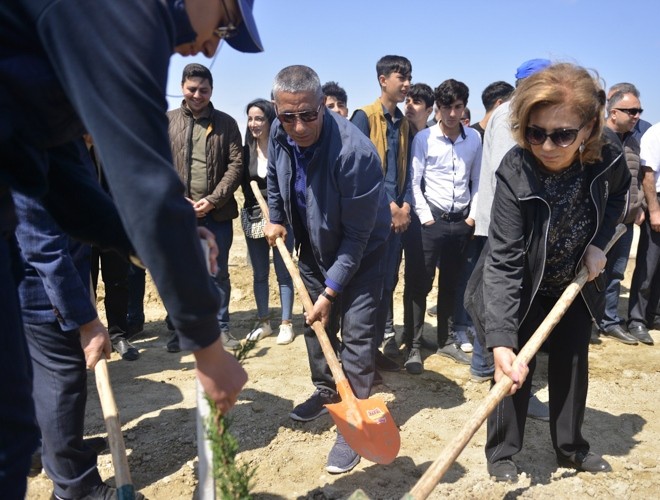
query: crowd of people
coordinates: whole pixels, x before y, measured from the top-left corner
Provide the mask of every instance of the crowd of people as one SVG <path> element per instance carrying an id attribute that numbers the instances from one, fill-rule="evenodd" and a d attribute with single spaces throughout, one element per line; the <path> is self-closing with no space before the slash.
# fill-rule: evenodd
<path id="1" fill-rule="evenodd" d="M 515 381 L 511 392 L 489 417 L 485 450 L 488 475 L 499 481 L 516 481 L 518 472 L 513 457 L 522 448 L 526 417 L 547 419 L 558 465 L 595 473 L 612 470 L 608 462 L 591 450 L 581 431 L 588 388 L 588 347 L 605 335 L 629 345 L 655 343 L 649 331 L 660 326 L 660 126 L 643 122 L 640 94 L 632 83 L 616 84 L 606 93 L 595 74 L 576 65 L 534 58 L 517 67 L 514 85 L 498 80 L 482 90 L 485 117 L 471 124 L 468 85 L 450 78 L 434 86 L 412 82 L 412 63 L 405 57 L 388 54 L 375 63 L 380 96 L 349 113 L 347 92 L 334 80 L 322 85 L 314 69 L 303 65 L 286 66 L 275 77 L 270 96 L 246 104 L 247 128 L 243 139 L 235 119 L 212 105 L 213 75 L 205 65 L 189 63 L 182 72 L 182 105 L 165 114 L 163 97 L 170 46 L 182 54 L 213 54 L 223 39 L 239 51 L 263 50 L 252 16 L 252 1 L 221 2 L 174 2 L 145 11 L 124 0 L 89 14 L 103 24 L 119 18 L 127 33 L 122 41 L 102 29 L 93 34 L 70 23 L 69 3 L 56 3 L 41 17 L 17 0 L 0 7 L 1 41 L 38 75 L 31 84 L 45 98 L 24 102 L 3 98 L 0 128 L 1 317 L 4 325 L 0 355 L 3 406 L 0 415 L 0 487 L 7 499 L 23 498 L 27 472 L 46 469 L 58 499 L 112 497 L 115 490 L 100 480 L 95 457 L 108 443 L 83 439 L 87 371 L 114 349 L 126 361 L 139 362 L 140 352 L 129 340 L 144 329 L 144 268 L 149 269 L 168 313 L 168 351 L 193 350 L 200 383 L 222 412 L 230 411 L 248 377 L 230 352 L 241 347 L 240 336 L 255 342 L 273 334 L 269 287 L 271 261 L 277 278 L 281 308 L 276 344 L 284 346 L 303 334 L 314 392 L 290 412 L 291 419 L 307 423 L 328 412 L 325 405 L 339 401 L 335 383 L 311 324 L 321 320 L 356 396 L 367 399 L 386 371 L 421 375 L 428 351 L 466 367 L 475 381 L 496 383 L 503 375 Z M 543 347 L 548 355 L 549 405 L 539 402 L 531 391 L 535 360 L 526 366 L 513 363 L 518 352 L 584 265 L 590 279 Z M 256 315 L 250 332 L 231 331 L 229 258 L 238 216 L 246 242 L 253 279 Z M 274 244 L 279 237 L 296 256 L 299 271 L 314 305 L 301 332 L 292 327 L 293 283 Z M 325 467 L 332 474 L 349 472 L 361 461 L 338 430 Z M 620 315 L 620 285 L 632 249 L 634 224 L 641 227 L 627 317 Z M 22 82 L 22 70 L 1 57 L 2 96 L 14 96 Z M 394 295 L 403 261 L 403 332 L 394 329 Z M 99 319 L 92 296 L 100 272 L 104 282 L 107 326 Z M 629 230 L 606 257 L 603 250 L 621 221 Z M 269 205 L 269 217 L 262 212 L 250 185 L 256 183 Z M 427 313 L 437 317 L 432 341 L 423 336 Z M 427 299 L 437 281 L 437 300 L 427 312 Z M 160 40 L 160 44 L 125 44 L 142 39 Z M 109 107 L 105 96 L 126 96 Z M 243 207 L 235 201 L 238 188 L 243 188 Z M 94 59 L 99 71 L 83 70 Z"/>

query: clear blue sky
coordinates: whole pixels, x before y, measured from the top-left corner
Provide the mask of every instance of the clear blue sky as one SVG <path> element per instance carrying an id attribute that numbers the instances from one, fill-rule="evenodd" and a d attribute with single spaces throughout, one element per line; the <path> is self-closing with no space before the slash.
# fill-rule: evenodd
<path id="1" fill-rule="evenodd" d="M 333 79 L 347 90 L 349 112 L 373 101 L 380 94 L 374 64 L 385 54 L 401 55 L 410 59 L 413 67 L 413 82 L 424 82 L 434 87 L 449 77 L 465 82 L 470 88 L 469 105 L 473 121 L 479 121 L 484 112 L 480 97 L 485 86 L 498 79 L 514 84 L 515 69 L 525 60 L 539 58 L 572 62 L 598 71 L 606 87 L 622 81 L 634 83 L 640 91 L 644 119 L 652 123 L 660 122 L 660 1 L 656 0 L 408 0 L 402 1 L 380 0 L 255 0 L 254 14 L 265 50 L 262 54 L 241 54 L 227 45 L 222 46 L 212 68 L 214 87 L 212 103 L 238 120 L 241 133 L 245 132 L 245 105 L 256 97 L 268 98 L 274 76 L 283 67 L 293 64 L 305 64 L 316 70 L 322 83 Z M 197 62 L 210 66 L 211 60 L 201 56 L 184 58 L 175 54 L 171 60 L 168 94 L 180 95 L 181 72 L 186 63 Z M 178 107 L 181 98 L 169 98 L 170 107 Z"/>

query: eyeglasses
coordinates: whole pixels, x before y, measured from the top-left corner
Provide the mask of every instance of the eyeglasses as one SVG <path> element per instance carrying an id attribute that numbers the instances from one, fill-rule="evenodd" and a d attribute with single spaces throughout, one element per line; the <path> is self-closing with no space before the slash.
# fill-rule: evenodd
<path id="1" fill-rule="evenodd" d="M 321 102 L 316 110 L 310 110 L 298 112 L 280 113 L 277 115 L 280 121 L 284 123 L 290 124 L 294 123 L 298 117 L 302 122 L 306 122 L 306 123 L 315 121 L 317 119 L 323 105 L 323 102 Z"/>
<path id="2" fill-rule="evenodd" d="M 221 40 L 230 38 L 235 36 L 238 32 L 237 23 L 234 23 L 230 18 L 229 14 L 225 5 L 224 0 L 221 0 L 220 2 L 224 11 L 226 19 L 230 19 L 226 26 L 220 26 L 214 30 L 214 35 L 218 37 Z"/>
<path id="3" fill-rule="evenodd" d="M 525 140 L 531 145 L 537 146 L 544 144 L 548 137 L 553 143 L 559 147 L 565 148 L 573 144 L 577 138 L 579 131 L 583 128 L 582 124 L 578 129 L 559 129 L 549 134 L 543 129 L 538 127 L 532 126 L 527 127 L 525 133 Z"/>
<path id="4" fill-rule="evenodd" d="M 641 108 L 614 108 L 614 109 L 625 113 L 632 117 L 643 114 L 643 109 Z"/>

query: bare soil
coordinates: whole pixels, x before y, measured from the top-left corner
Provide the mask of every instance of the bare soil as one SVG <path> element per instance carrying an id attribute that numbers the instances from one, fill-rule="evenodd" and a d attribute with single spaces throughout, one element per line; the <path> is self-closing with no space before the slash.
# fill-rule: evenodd
<path id="1" fill-rule="evenodd" d="M 256 499 L 344 499 L 361 487 L 371 498 L 394 499 L 409 491 L 486 395 L 490 385 L 471 381 L 468 368 L 426 351 L 425 372 L 418 377 L 400 373 L 384 373 L 384 384 L 374 390 L 386 402 L 401 431 L 401 451 L 393 463 L 384 467 L 364 460 L 350 473 L 336 476 L 325 473 L 325 461 L 336 435 L 329 415 L 305 424 L 292 421 L 288 415 L 292 408 L 313 392 L 302 335 L 288 346 L 277 346 L 274 335 L 262 340 L 244 364 L 250 378 L 234 410 L 232 430 L 240 442 L 240 459 L 257 467 L 252 490 Z M 484 454 L 485 428 L 480 429 L 429 498 L 617 498 L 657 498 L 660 485 L 660 465 L 657 444 L 660 440 L 660 404 L 657 397 L 660 384 L 660 360 L 657 347 L 625 345 L 606 337 L 600 345 L 591 345 L 588 407 L 583 428 L 593 450 L 606 456 L 615 470 L 610 474 L 592 475 L 556 467 L 547 423 L 528 419 L 524 449 L 515 459 L 522 474 L 516 484 L 493 483 L 487 475 Z M 144 333 L 134 340 L 142 355 L 136 362 L 123 361 L 114 353 L 109 366 L 122 423 L 134 485 L 150 500 L 194 498 L 196 490 L 195 386 L 192 355 L 186 353 L 170 354 L 165 349 L 168 333 L 164 322 L 165 312 L 153 285 L 149 283 L 145 306 L 147 321 Z M 230 310 L 233 335 L 242 338 L 251 330 L 256 313 L 252 289 L 252 275 L 240 226 L 236 223 L 231 258 L 232 301 Z M 86 432 L 87 436 L 106 434 L 93 374 L 89 375 Z M 29 481 L 28 499 L 49 499 L 53 486 L 44 473 Z M 540 399 L 547 402 L 547 359 L 540 354 L 535 381 Z M 111 458 L 108 452 L 98 458 L 102 478 L 113 481 Z M 271 278 L 271 304 L 276 318 L 280 311 L 274 274 Z M 397 289 L 395 317 L 398 331 L 402 331 L 401 289 Z M 302 333 L 302 307 L 295 305 L 295 332 Z M 626 312 L 630 265 L 620 306 Z M 432 338 L 436 320 L 427 316 L 426 333 Z M 651 332 L 656 342 L 660 344 L 660 331 Z"/>

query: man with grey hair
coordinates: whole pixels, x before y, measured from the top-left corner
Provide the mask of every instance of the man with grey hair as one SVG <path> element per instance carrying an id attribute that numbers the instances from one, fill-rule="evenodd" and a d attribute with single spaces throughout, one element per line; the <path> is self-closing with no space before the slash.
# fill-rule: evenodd
<path id="1" fill-rule="evenodd" d="M 632 180 L 629 190 L 629 205 L 622 222 L 626 225 L 627 231 L 617 242 L 609 252 L 605 269 L 608 282 L 605 294 L 605 312 L 597 327 L 600 332 L 625 344 L 636 345 L 639 339 L 627 331 L 624 320 L 617 314 L 620 290 L 620 282 L 624 275 L 633 239 L 633 224 L 641 224 L 643 217 L 642 201 L 644 196 L 640 185 L 641 181 L 640 170 L 640 145 L 632 132 L 639 121 L 641 113 L 641 107 L 638 90 L 634 85 L 627 83 L 617 85 L 617 90 L 608 94 L 606 127 L 616 134 L 622 144 L 627 164 L 632 176 Z"/>
<path id="2" fill-rule="evenodd" d="M 384 190 L 382 169 L 377 151 L 367 137 L 348 121 L 326 109 L 319 77 L 310 67 L 296 65 L 284 68 L 275 76 L 273 95 L 277 115 L 270 138 L 267 181 L 270 219 L 263 232 L 272 246 L 277 237 L 285 238 L 287 224 L 292 228 L 299 251 L 298 269 L 314 303 L 313 311 L 306 312 L 307 325 L 318 320 L 332 328 L 342 321 L 342 343 L 332 334 L 330 338 L 334 351 L 340 351 L 342 367 L 357 397 L 367 399 L 373 383 L 375 368 L 376 315 L 382 292 L 386 243 L 390 230 L 391 214 Z M 307 326 L 304 333 L 315 391 L 311 397 L 294 408 L 290 416 L 296 421 L 310 421 L 328 412 L 324 405 L 339 401 L 335 384 L 318 340 L 311 328 Z M 331 473 L 349 472 L 361 459 L 338 432 L 336 442 L 329 454 L 326 470 Z"/>

